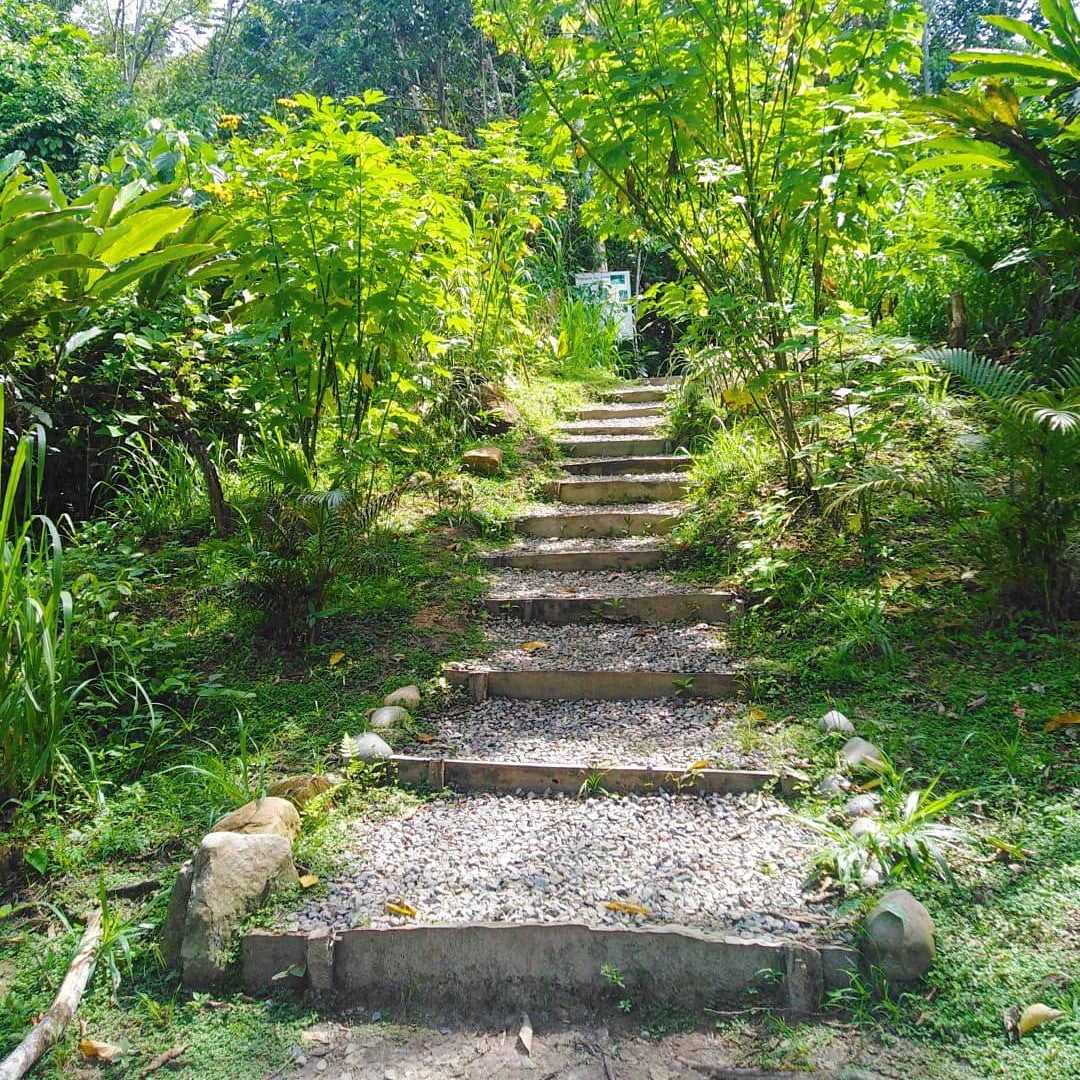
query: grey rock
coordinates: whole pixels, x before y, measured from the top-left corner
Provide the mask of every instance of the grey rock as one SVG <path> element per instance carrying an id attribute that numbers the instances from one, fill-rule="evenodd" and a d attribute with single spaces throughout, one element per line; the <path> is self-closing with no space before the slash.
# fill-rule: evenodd
<path id="1" fill-rule="evenodd" d="M 180 957 L 183 982 L 191 987 L 207 987 L 224 977 L 233 941 L 247 916 L 258 909 L 273 894 L 298 882 L 298 877 L 292 858 L 290 840 L 275 834 L 248 835 L 229 832 L 214 832 L 204 838 L 193 860 L 191 887 L 186 911 Z"/>
<path id="2" fill-rule="evenodd" d="M 821 730 L 828 733 L 854 733 L 855 727 L 849 719 L 837 710 L 831 710 L 819 719 L 818 725 Z"/>
<path id="3" fill-rule="evenodd" d="M 850 818 L 863 818 L 870 817 L 876 812 L 877 801 L 873 795 L 864 793 L 855 795 L 844 804 L 844 813 Z"/>
<path id="4" fill-rule="evenodd" d="M 283 837 L 291 843 L 300 832 L 301 824 L 299 815 L 294 803 L 285 798 L 268 796 L 250 802 L 227 815 L 216 823 L 209 832 L 214 833 L 224 832 L 248 835 L 275 834 Z"/>
<path id="5" fill-rule="evenodd" d="M 418 687 L 410 684 L 393 691 L 384 698 L 384 706 L 400 706 L 409 710 L 414 710 L 419 707 L 421 699 L 421 693 Z"/>
<path id="6" fill-rule="evenodd" d="M 829 774 L 822 778 L 817 787 L 818 794 L 827 797 L 831 797 L 841 794 L 845 789 L 845 784 L 843 778 L 835 774 Z"/>
<path id="7" fill-rule="evenodd" d="M 860 880 L 860 888 L 866 891 L 870 891 L 876 888 L 880 883 L 882 879 L 881 872 L 876 868 L 871 866 L 865 869 Z"/>
<path id="8" fill-rule="evenodd" d="M 880 832 L 880 825 L 875 819 L 868 817 L 859 817 L 852 822 L 849 829 L 850 833 L 857 838 L 861 838 L 873 835 Z"/>
<path id="9" fill-rule="evenodd" d="M 189 859 L 182 864 L 171 894 L 166 916 L 160 936 L 160 947 L 163 958 L 167 966 L 174 969 L 178 967 L 186 917 L 193 875 L 193 860 Z"/>
<path id="10" fill-rule="evenodd" d="M 388 705 L 374 710 L 369 719 L 369 724 L 372 730 L 381 731 L 400 726 L 408 722 L 410 715 L 406 709 L 397 705 Z"/>
<path id="11" fill-rule="evenodd" d="M 908 890 L 891 890 L 883 896 L 867 918 L 865 954 L 871 964 L 880 968 L 888 982 L 900 985 L 910 984 L 921 978 L 930 970 L 936 954 L 934 922 L 928 911 Z"/>
<path id="12" fill-rule="evenodd" d="M 299 810 L 317 796 L 329 791 L 333 786 L 333 781 L 327 776 L 311 774 L 302 774 L 283 779 L 270 786 L 267 790 L 267 796 L 287 799 Z"/>
<path id="13" fill-rule="evenodd" d="M 367 732 L 354 736 L 349 736 L 348 741 L 350 756 L 359 760 L 372 760 L 388 758 L 393 756 L 393 748 L 382 738 L 373 732 Z"/>
<path id="14" fill-rule="evenodd" d="M 876 746 L 866 740 L 856 736 L 846 742 L 840 751 L 840 757 L 845 766 L 854 769 L 867 769 L 874 772 L 880 772 L 884 771 L 886 761 L 885 756 Z"/>

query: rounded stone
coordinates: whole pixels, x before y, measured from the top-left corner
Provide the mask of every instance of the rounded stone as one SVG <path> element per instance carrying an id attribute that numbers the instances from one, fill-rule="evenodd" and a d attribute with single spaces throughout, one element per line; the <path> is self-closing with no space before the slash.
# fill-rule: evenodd
<path id="1" fill-rule="evenodd" d="M 267 796 L 286 799 L 299 809 L 303 807 L 317 796 L 331 790 L 333 782 L 325 776 L 310 774 L 303 774 L 283 779 L 268 787 Z"/>
<path id="2" fill-rule="evenodd" d="M 849 829 L 851 835 L 858 839 L 872 836 L 880 832 L 880 826 L 878 822 L 872 818 L 868 817 L 860 817 L 853 821 Z"/>
<path id="3" fill-rule="evenodd" d="M 421 699 L 421 692 L 417 686 L 411 684 L 400 688 L 388 694 L 384 699 L 383 706 L 399 706 L 408 710 L 414 710 L 419 707 Z"/>
<path id="4" fill-rule="evenodd" d="M 873 744 L 859 737 L 854 737 L 846 742 L 840 751 L 840 757 L 844 765 L 849 768 L 855 769 L 859 768 L 881 773 L 886 770 L 886 758 L 882 751 Z"/>
<path id="5" fill-rule="evenodd" d="M 465 469 L 479 475 L 489 476 L 498 474 L 502 468 L 502 451 L 498 447 L 486 446 L 467 451 L 462 455 L 461 462 Z"/>
<path id="6" fill-rule="evenodd" d="M 833 797 L 842 793 L 845 789 L 843 778 L 835 774 L 829 774 L 822 778 L 817 787 L 818 794 L 827 797 Z"/>
<path id="7" fill-rule="evenodd" d="M 876 888 L 880 884 L 882 877 L 880 870 L 872 866 L 868 866 L 863 872 L 860 881 L 860 888 L 866 891 L 870 891 Z"/>
<path id="8" fill-rule="evenodd" d="M 844 804 L 844 814 L 852 818 L 865 818 L 872 817 L 876 811 L 877 801 L 873 795 L 866 793 L 853 796 Z"/>
<path id="9" fill-rule="evenodd" d="M 936 954 L 934 922 L 926 908 L 907 890 L 900 889 L 891 891 L 883 896 L 867 918 L 865 951 L 870 964 L 879 967 L 889 983 L 901 985 L 913 983 L 924 976 L 931 968 Z"/>
<path id="10" fill-rule="evenodd" d="M 273 834 L 283 837 L 291 843 L 300 832 L 301 822 L 295 805 L 286 798 L 268 796 L 250 802 L 226 815 L 211 828 L 210 833 L 234 833 L 246 835 Z"/>
<path id="11" fill-rule="evenodd" d="M 373 732 L 367 732 L 354 736 L 348 737 L 348 757 L 359 760 L 373 760 L 389 758 L 393 756 L 393 749 L 385 740 Z"/>
<path id="12" fill-rule="evenodd" d="M 851 734 L 855 733 L 855 727 L 849 719 L 837 710 L 831 710 L 821 717 L 818 723 L 820 730 L 827 733 L 842 733 Z"/>
<path id="13" fill-rule="evenodd" d="M 397 705 L 387 705 L 374 710 L 369 719 L 369 725 L 372 730 L 381 731 L 400 726 L 408 722 L 411 714 L 405 709 Z"/>

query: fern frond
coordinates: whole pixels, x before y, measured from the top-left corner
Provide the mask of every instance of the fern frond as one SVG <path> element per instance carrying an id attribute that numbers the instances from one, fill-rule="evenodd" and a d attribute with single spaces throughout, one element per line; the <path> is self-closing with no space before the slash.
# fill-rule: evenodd
<path id="1" fill-rule="evenodd" d="M 314 478 L 301 448 L 295 445 L 281 445 L 271 443 L 262 448 L 247 461 L 244 468 L 244 475 L 264 494 L 310 492 L 314 485 Z"/>
<path id="2" fill-rule="evenodd" d="M 1051 431 L 1066 434 L 1080 433 L 1080 390 L 1057 392 L 1050 390 L 1033 391 L 1023 398 L 1015 398 L 1005 403 L 1019 419 L 1047 428 Z"/>
<path id="3" fill-rule="evenodd" d="M 968 349 L 929 349 L 918 357 L 938 366 L 967 383 L 974 389 L 998 405 L 1008 398 L 1013 398 L 1029 390 L 1032 385 L 1031 377 L 1026 373 L 1004 366 L 989 358 L 977 356 Z"/>
<path id="4" fill-rule="evenodd" d="M 825 509 L 826 516 L 836 516 L 850 504 L 865 495 L 904 495 L 952 514 L 959 508 L 970 504 L 977 498 L 978 488 L 958 478 L 954 473 L 934 471 L 920 476 L 911 476 L 892 469 L 864 475 L 847 484 L 834 488 L 834 497 Z"/>
<path id="5" fill-rule="evenodd" d="M 1055 385 L 1063 391 L 1076 390 L 1080 390 L 1080 359 L 1070 364 L 1063 367 L 1056 375 L 1054 379 Z"/>

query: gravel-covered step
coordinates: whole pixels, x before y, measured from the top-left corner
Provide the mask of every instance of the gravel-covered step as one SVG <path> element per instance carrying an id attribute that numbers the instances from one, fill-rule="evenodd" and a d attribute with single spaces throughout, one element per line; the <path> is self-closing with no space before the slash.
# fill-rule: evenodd
<path id="1" fill-rule="evenodd" d="M 286 918 L 289 930 L 401 926 L 413 921 L 429 924 L 461 924 L 471 922 L 578 922 L 598 926 L 649 927 L 678 926 L 727 931 L 738 936 L 813 937 L 827 914 L 804 893 L 815 838 L 768 795 L 754 794 L 730 796 L 599 797 L 586 799 L 443 794 L 404 818 L 387 818 L 359 825 L 340 856 L 337 872 L 325 877 L 326 895 L 306 900 Z M 387 909 L 388 902 L 407 905 L 417 913 L 409 921 Z"/>
<path id="2" fill-rule="evenodd" d="M 565 460 L 558 463 L 559 468 L 573 475 L 596 476 L 606 476 L 626 474 L 645 474 L 685 472 L 691 468 L 694 460 L 688 455 L 654 455 L 637 457 L 608 457 Z"/>
<path id="3" fill-rule="evenodd" d="M 664 622 L 681 621 L 726 623 L 738 606 L 738 599 L 726 590 L 708 590 L 676 582 L 663 573 L 646 571 L 626 573 L 568 572 L 504 569 L 493 573 L 490 593 L 483 603 L 490 615 L 508 615 L 525 621 L 558 624 L 598 618 L 613 622 Z"/>
<path id="4" fill-rule="evenodd" d="M 458 691 L 432 721 L 436 737 L 430 742 L 398 748 L 404 753 L 428 757 L 445 757 L 564 764 L 590 767 L 635 766 L 677 771 L 704 760 L 717 769 L 766 769 L 767 762 L 745 717 L 745 707 L 731 700 L 663 699 L 620 701 L 540 701 L 492 698 L 477 702 Z"/>
<path id="5" fill-rule="evenodd" d="M 659 387 L 643 385 L 618 388 L 606 391 L 601 395 L 610 402 L 636 403 L 657 403 L 665 401 L 673 387 Z"/>
<path id="6" fill-rule="evenodd" d="M 474 700 L 482 701 L 491 696 L 521 700 L 573 700 L 614 701 L 655 699 L 720 698 L 729 699 L 741 693 L 742 683 L 738 676 L 725 672 L 639 671 L 584 669 L 535 670 L 491 668 L 478 663 L 469 668 L 446 668 L 444 673 L 450 685 L 466 687 Z"/>
<path id="7" fill-rule="evenodd" d="M 670 557 L 670 550 L 651 536 L 604 539 L 575 539 L 557 540 L 529 539 L 514 547 L 503 551 L 483 553 L 476 558 L 486 566 L 555 571 L 612 571 L 655 568 L 664 565 Z"/>
<path id="8" fill-rule="evenodd" d="M 664 455 L 671 449 L 669 441 L 663 438 L 637 435 L 621 435 L 610 434 L 602 436 L 565 436 L 557 439 L 557 446 L 569 457 L 593 458 L 602 457 L 635 457 Z"/>
<path id="9" fill-rule="evenodd" d="M 593 506 L 586 510 L 568 511 L 563 504 L 536 505 L 530 513 L 515 521 L 515 530 L 519 535 L 557 539 L 653 536 L 669 533 L 686 507 L 682 502 L 665 504 Z"/>
<path id="10" fill-rule="evenodd" d="M 566 435 L 592 436 L 613 435 L 647 435 L 658 430 L 665 422 L 662 415 L 626 418 L 612 417 L 606 419 L 573 421 L 559 424 L 557 430 Z"/>
<path id="11" fill-rule="evenodd" d="M 593 477 L 554 481 L 548 485 L 547 492 L 549 496 L 563 503 L 580 505 L 679 500 L 684 497 L 688 489 L 688 479 L 684 473 L 674 472 L 602 477 Z"/>
<path id="12" fill-rule="evenodd" d="M 581 420 L 604 420 L 612 418 L 625 418 L 655 416 L 662 416 L 666 411 L 664 404 L 643 403 L 614 403 L 603 405 L 587 407 L 577 410 L 576 419 Z"/>
<path id="13" fill-rule="evenodd" d="M 526 629 L 518 621 L 492 617 L 483 627 L 492 651 L 482 659 L 457 662 L 447 667 L 483 667 L 513 670 L 588 670 L 623 672 L 731 672 L 733 665 L 727 652 L 724 630 L 706 623 L 682 626 L 626 625 L 604 623 L 572 624 L 548 628 L 541 633 Z"/>

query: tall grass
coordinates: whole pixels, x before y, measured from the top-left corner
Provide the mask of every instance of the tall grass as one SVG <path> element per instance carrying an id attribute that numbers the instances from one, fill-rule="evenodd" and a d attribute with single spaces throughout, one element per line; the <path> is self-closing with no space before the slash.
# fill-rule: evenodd
<path id="1" fill-rule="evenodd" d="M 590 299 L 567 296 L 563 300 L 559 313 L 555 371 L 560 376 L 570 379 L 587 379 L 602 373 L 615 377 L 619 373 L 620 355 L 617 344 L 615 323 L 604 311 L 602 305 Z"/>
<path id="2" fill-rule="evenodd" d="M 28 794 L 54 774 L 77 694 L 78 663 L 71 646 L 72 598 L 63 585 L 63 549 L 58 529 L 48 517 L 32 513 L 34 500 L 39 495 L 45 460 L 45 432 L 39 425 L 19 438 L 6 473 L 0 439 L 0 801 Z M 3 429 L 3 395 L 0 391 L 0 433 Z"/>

